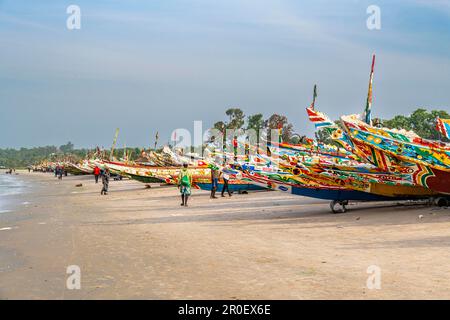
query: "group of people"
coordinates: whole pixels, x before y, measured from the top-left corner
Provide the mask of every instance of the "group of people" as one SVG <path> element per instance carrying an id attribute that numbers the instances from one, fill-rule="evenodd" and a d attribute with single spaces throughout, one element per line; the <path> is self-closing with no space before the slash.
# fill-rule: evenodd
<path id="1" fill-rule="evenodd" d="M 95 183 L 98 183 L 100 175 L 102 179 L 102 184 L 101 195 L 107 195 L 108 189 L 109 188 L 110 172 L 108 168 L 102 169 L 101 169 L 97 166 L 96 166 L 93 171 L 94 176 L 95 180 Z"/>
<path id="2" fill-rule="evenodd" d="M 188 169 L 188 165 L 186 162 L 181 169 L 178 178 L 178 186 L 180 190 L 181 196 L 182 201 L 181 206 L 188 206 L 188 199 L 191 194 L 192 180 L 192 175 Z M 217 191 L 220 177 L 222 177 L 224 184 L 221 192 L 221 196 L 225 198 L 225 193 L 226 191 L 231 198 L 232 194 L 229 189 L 229 181 L 230 177 L 226 172 L 221 172 L 215 168 L 211 168 L 211 190 L 210 199 L 218 199 L 215 195 Z"/>
<path id="3" fill-rule="evenodd" d="M 191 189 L 193 181 L 192 175 L 188 168 L 188 164 L 186 162 L 181 169 L 178 178 L 178 186 L 180 190 L 181 196 L 182 201 L 181 206 L 188 206 L 188 200 L 191 193 Z M 221 197 L 225 197 L 225 193 L 226 191 L 231 198 L 232 194 L 229 189 L 229 181 L 230 177 L 227 173 L 219 172 L 219 169 L 211 168 L 211 179 L 212 183 L 211 190 L 211 198 L 216 200 L 215 194 L 218 188 L 219 179 L 221 175 L 224 183 L 221 193 Z M 98 183 L 100 176 L 102 180 L 102 184 L 101 195 L 106 195 L 108 191 L 109 185 L 110 176 L 110 172 L 108 168 L 102 169 L 96 166 L 93 171 L 95 183 Z"/>
<path id="4" fill-rule="evenodd" d="M 217 169 L 212 167 L 211 172 L 211 179 L 212 183 L 211 188 L 211 193 L 210 198 L 214 199 L 218 198 L 215 195 L 218 188 L 219 182 L 220 177 L 222 176 L 223 182 L 223 187 L 221 192 L 221 196 L 225 198 L 225 193 L 226 191 L 231 198 L 231 194 L 232 195 L 229 189 L 229 178 L 230 180 L 229 174 L 225 173 L 226 172 L 221 172 Z"/>
<path id="5" fill-rule="evenodd" d="M 57 166 L 56 167 L 54 171 L 55 175 L 55 177 L 56 177 L 60 180 L 62 180 L 63 175 L 66 176 L 67 176 L 67 172 L 64 168 L 64 167 L 59 165 Z"/>

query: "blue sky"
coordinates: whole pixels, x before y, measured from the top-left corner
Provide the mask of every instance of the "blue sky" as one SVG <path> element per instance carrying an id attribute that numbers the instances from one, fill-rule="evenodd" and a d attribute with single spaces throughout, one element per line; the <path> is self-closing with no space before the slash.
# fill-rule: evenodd
<path id="1" fill-rule="evenodd" d="M 230 0 L 225 1 L 187 0 L 143 1 L 132 0 L 84 1 L 44 0 L 38 1 L 0 0 L 0 108 L 2 119 L 0 130 L 0 147 L 11 147 L 62 144 L 70 140 L 78 147 L 110 146 L 116 126 L 120 128 L 119 145 L 152 146 L 155 132 L 159 131 L 161 141 L 167 141 L 172 130 L 176 128 L 192 129 L 194 120 L 203 120 L 205 129 L 215 121 L 223 119 L 225 110 L 230 107 L 241 107 L 246 114 L 261 113 L 267 116 L 276 112 L 287 115 L 298 133 L 313 135 L 313 126 L 307 121 L 304 109 L 310 103 L 313 84 L 317 83 L 319 96 L 316 106 L 335 118 L 342 114 L 357 113 L 364 109 L 371 55 L 377 53 L 374 87 L 373 116 L 383 118 L 409 113 L 418 107 L 437 108 L 450 111 L 450 1 L 438 0 L 359 1 L 355 0 L 330 1 Z M 71 3 L 81 7 L 81 30 L 68 31 L 66 27 L 66 9 Z M 370 31 L 366 28 L 367 8 L 372 3 L 381 8 L 381 30 Z"/>

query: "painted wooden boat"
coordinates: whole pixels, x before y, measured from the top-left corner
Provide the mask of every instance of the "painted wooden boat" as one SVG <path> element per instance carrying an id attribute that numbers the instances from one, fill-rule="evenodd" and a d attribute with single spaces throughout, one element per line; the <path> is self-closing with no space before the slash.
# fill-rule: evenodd
<path id="1" fill-rule="evenodd" d="M 164 180 L 153 176 L 146 176 L 129 173 L 123 171 L 119 172 L 115 170 L 111 170 L 113 173 L 121 175 L 130 179 L 138 181 L 142 183 L 148 184 L 153 183 L 160 183 Z"/>
<path id="2" fill-rule="evenodd" d="M 367 140 L 367 143 L 362 139 L 352 136 L 358 131 L 363 131 L 368 125 L 360 120 L 356 127 L 348 121 L 344 122 L 345 128 L 341 129 L 324 114 L 309 107 L 307 109 L 309 118 L 316 126 L 316 128 L 322 128 L 328 130 L 332 138 L 344 148 L 358 156 L 362 160 L 380 169 L 380 178 L 395 181 L 398 177 L 405 182 L 400 185 L 415 185 L 422 188 L 408 188 L 405 190 L 413 195 L 417 193 L 430 196 L 439 193 L 447 193 L 449 188 L 445 183 L 445 179 L 450 178 L 448 174 L 437 169 L 427 167 L 424 163 L 418 163 L 408 162 L 403 159 L 399 158 L 400 153 L 397 152 L 393 153 L 384 152 L 383 148 L 377 148 L 371 144 L 376 144 L 382 140 L 373 136 Z M 378 189 L 384 189 L 388 192 L 397 193 L 395 188 L 379 186 Z M 385 185 L 393 185 L 387 181 Z M 385 139 L 387 134 L 381 134 Z M 433 190 L 431 194 L 426 189 Z M 352 120 L 357 116 L 351 116 Z M 378 128 L 373 128 L 380 132 Z M 376 182 L 383 183 L 383 181 L 377 181 Z"/>
<path id="3" fill-rule="evenodd" d="M 111 170 L 130 177 L 138 181 L 146 183 L 161 182 L 176 185 L 178 184 L 178 176 L 180 171 L 180 167 L 154 167 L 136 164 L 129 164 L 111 161 L 103 161 L 104 165 L 108 167 Z M 189 170 L 192 175 L 194 187 L 197 187 L 204 190 L 211 190 L 211 169 L 206 166 L 200 167 L 189 167 Z M 262 188 L 255 186 L 248 182 L 239 180 L 229 180 L 229 188 L 231 192 L 235 191 L 252 190 L 262 190 Z M 219 191 L 223 186 L 223 180 L 219 180 Z"/>
<path id="4" fill-rule="evenodd" d="M 88 162 L 88 160 L 84 160 L 77 164 L 73 164 L 74 167 L 83 172 L 86 174 L 93 174 L 93 167 L 90 166 Z"/>
<path id="5" fill-rule="evenodd" d="M 375 165 L 390 172 L 409 173 L 413 178 L 415 183 L 440 193 L 445 194 L 450 194 L 450 150 L 450 145 L 444 143 L 422 139 L 412 132 L 408 132 L 383 128 L 377 128 L 363 122 L 355 115 L 341 117 L 349 137 L 352 141 L 359 155 Z"/>
<path id="6" fill-rule="evenodd" d="M 313 150 L 306 148 L 291 147 L 287 144 L 270 144 L 271 154 L 278 154 L 278 158 L 277 165 L 281 171 L 290 173 L 295 177 L 301 176 L 304 181 L 297 181 L 309 187 L 312 183 L 308 182 L 319 183 L 323 186 L 332 186 L 384 196 L 392 197 L 415 198 L 423 198 L 429 196 L 435 195 L 436 193 L 424 187 L 416 185 L 409 174 L 392 173 L 386 172 L 375 166 L 355 160 L 355 157 L 346 158 L 345 153 L 339 152 L 331 153 L 328 151 L 322 152 L 320 147 Z"/>
<path id="7" fill-rule="evenodd" d="M 344 187 L 325 185 L 318 183 L 312 184 L 314 183 L 301 184 L 299 181 L 289 177 L 280 178 L 280 174 L 266 174 L 259 172 L 258 173 L 245 170 L 243 170 L 244 176 L 260 187 L 264 187 L 270 190 L 285 192 L 295 195 L 299 195 L 309 197 L 320 199 L 336 201 L 381 201 L 406 199 L 404 197 L 388 196 L 381 195 L 360 191 L 352 190 Z"/>
<path id="8" fill-rule="evenodd" d="M 73 175 L 84 175 L 89 174 L 89 173 L 82 170 L 75 164 L 73 163 L 66 163 L 65 166 L 65 170 L 69 173 Z"/>

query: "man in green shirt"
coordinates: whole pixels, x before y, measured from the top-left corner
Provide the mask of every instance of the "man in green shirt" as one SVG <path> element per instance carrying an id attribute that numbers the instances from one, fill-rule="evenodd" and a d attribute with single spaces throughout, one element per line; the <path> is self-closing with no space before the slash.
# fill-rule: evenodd
<path id="1" fill-rule="evenodd" d="M 192 180 L 192 176 L 188 169 L 188 164 L 184 162 L 183 167 L 180 171 L 178 179 L 178 185 L 180 190 L 182 201 L 181 206 L 188 206 L 188 198 L 191 193 Z"/>

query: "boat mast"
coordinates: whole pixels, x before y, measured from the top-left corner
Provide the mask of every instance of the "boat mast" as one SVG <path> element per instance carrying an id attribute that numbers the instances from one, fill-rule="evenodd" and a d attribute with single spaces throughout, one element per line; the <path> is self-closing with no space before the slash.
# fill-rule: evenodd
<path id="1" fill-rule="evenodd" d="M 111 149 L 110 157 L 110 161 L 112 160 L 113 154 L 116 144 L 119 132 L 119 128 L 117 128 L 115 134 L 113 141 L 113 143 Z"/>
<path id="2" fill-rule="evenodd" d="M 313 101 L 311 107 L 311 108 L 313 111 L 315 107 L 315 103 L 317 95 L 317 86 L 315 83 L 313 93 Z"/>
<path id="3" fill-rule="evenodd" d="M 375 54 L 373 54 L 370 77 L 369 82 L 368 94 L 366 103 L 366 107 L 363 114 L 363 119 L 367 124 L 372 125 L 371 111 L 372 101 L 372 92 L 373 78 L 374 70 L 375 58 Z"/>
<path id="4" fill-rule="evenodd" d="M 159 136 L 159 132 L 157 131 L 155 137 L 155 139 L 154 148 L 156 152 L 157 143 L 158 145 Z"/>

